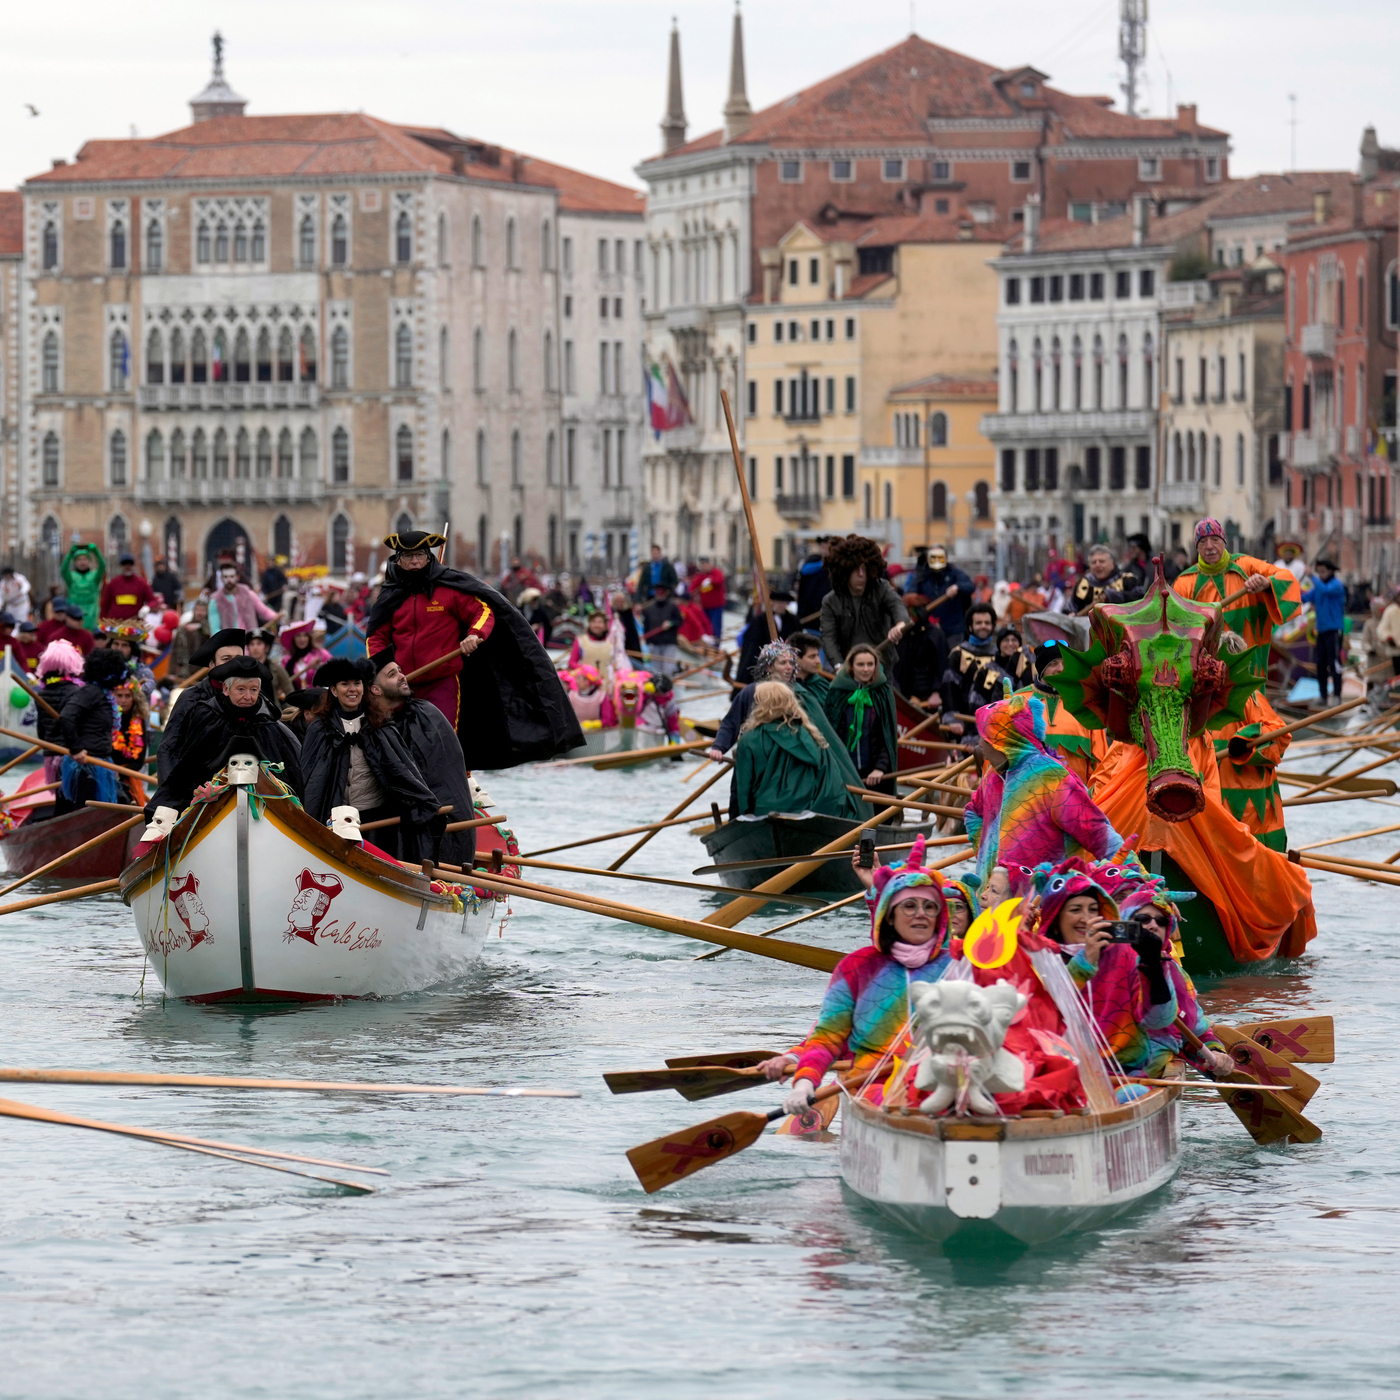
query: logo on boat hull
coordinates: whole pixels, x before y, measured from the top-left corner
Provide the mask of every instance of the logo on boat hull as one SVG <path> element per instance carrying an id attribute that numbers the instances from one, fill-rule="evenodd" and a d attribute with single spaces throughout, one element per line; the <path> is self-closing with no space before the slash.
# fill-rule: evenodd
<path id="1" fill-rule="evenodd" d="M 170 883 L 168 899 L 186 928 L 190 950 L 205 942 L 212 942 L 208 917 L 198 893 L 199 880 L 192 872 Z"/>
<path id="2" fill-rule="evenodd" d="M 303 939 L 314 946 L 322 923 L 333 900 L 343 891 L 343 882 L 335 874 L 318 874 L 304 868 L 297 878 L 297 892 L 287 913 L 287 928 L 284 933 L 284 941 L 290 942 L 297 938 Z"/>

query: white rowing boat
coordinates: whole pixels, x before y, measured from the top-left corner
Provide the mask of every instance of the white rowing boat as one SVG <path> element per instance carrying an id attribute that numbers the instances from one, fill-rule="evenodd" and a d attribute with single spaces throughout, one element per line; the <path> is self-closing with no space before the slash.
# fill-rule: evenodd
<path id="1" fill-rule="evenodd" d="M 170 995 L 198 1002 L 312 1000 L 411 993 L 460 975 L 479 954 L 495 907 L 493 899 L 431 879 L 420 870 L 378 857 L 339 836 L 301 810 L 267 774 L 259 771 L 256 786 L 226 786 L 187 809 L 166 841 L 128 866 L 121 876 L 120 895 L 132 911 L 137 932 L 151 966 Z"/>
<path id="2" fill-rule="evenodd" d="M 853 1096 L 845 1105 L 840 1153 L 843 1180 L 853 1192 L 914 1232 L 941 1242 L 963 1233 L 1000 1232 L 1028 1244 L 1039 1244 L 1073 1231 L 1100 1226 L 1170 1180 L 1178 1166 L 1178 1089 L 1156 1089 L 1131 1103 L 1104 1112 L 1005 1119 L 935 1118 L 898 1108 L 889 1110 Z"/>

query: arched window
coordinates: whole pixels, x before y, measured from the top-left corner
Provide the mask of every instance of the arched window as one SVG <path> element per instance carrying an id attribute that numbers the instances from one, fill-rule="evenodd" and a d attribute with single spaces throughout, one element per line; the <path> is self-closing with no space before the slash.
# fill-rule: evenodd
<path id="1" fill-rule="evenodd" d="M 235 338 L 233 376 L 234 382 L 243 383 L 249 382 L 251 369 L 250 360 L 250 345 L 246 328 L 240 327 Z"/>
<path id="2" fill-rule="evenodd" d="M 215 431 L 213 441 L 213 478 L 219 480 L 226 480 L 229 476 L 229 448 L 227 431 L 222 427 Z"/>
<path id="3" fill-rule="evenodd" d="M 883 516 L 887 520 L 893 517 L 893 496 L 892 483 L 885 482 L 883 492 Z"/>
<path id="4" fill-rule="evenodd" d="M 519 390 L 518 340 L 517 331 L 513 328 L 508 332 L 507 353 L 507 384 L 509 391 L 514 392 Z"/>
<path id="5" fill-rule="evenodd" d="M 308 426 L 301 433 L 299 445 L 299 463 L 301 480 L 315 480 L 318 476 L 318 444 L 315 431 Z"/>
<path id="6" fill-rule="evenodd" d="M 1212 484 L 1214 488 L 1219 489 L 1222 483 L 1222 447 L 1221 438 L 1217 435 L 1213 438 L 1212 449 Z"/>
<path id="7" fill-rule="evenodd" d="M 202 330 L 196 329 L 191 338 L 191 382 L 201 384 L 207 382 L 208 376 L 206 336 Z"/>
<path id="8" fill-rule="evenodd" d="M 440 266 L 446 266 L 448 262 L 448 231 L 447 218 L 445 212 L 439 212 L 437 224 L 437 258 Z"/>
<path id="9" fill-rule="evenodd" d="M 934 482 L 931 489 L 930 514 L 930 519 L 942 521 L 947 519 L 948 495 L 946 484 L 942 482 Z"/>
<path id="10" fill-rule="evenodd" d="M 400 264 L 406 264 L 412 261 L 412 226 L 410 217 L 407 211 L 401 211 L 396 221 L 395 238 L 395 253 L 396 261 Z"/>
<path id="11" fill-rule="evenodd" d="M 42 351 L 42 388 L 45 393 L 57 393 L 60 387 L 60 364 L 59 339 L 56 331 L 50 330 L 44 337 Z"/>
<path id="12" fill-rule="evenodd" d="M 314 267 L 316 260 L 315 233 L 315 225 L 311 215 L 307 214 L 302 219 L 299 226 L 299 236 L 298 261 L 302 267 Z"/>
<path id="13" fill-rule="evenodd" d="M 541 237 L 541 265 L 543 269 L 548 270 L 552 269 L 554 264 L 553 249 L 553 237 L 552 222 L 547 219 L 542 222 Z"/>
<path id="14" fill-rule="evenodd" d="M 119 556 L 129 550 L 130 532 L 126 519 L 120 515 L 115 515 L 108 523 L 108 550 L 111 555 Z"/>
<path id="15" fill-rule="evenodd" d="M 547 435 L 546 442 L 546 480 L 549 485 L 557 484 L 556 438 L 554 432 L 550 431 Z"/>
<path id="16" fill-rule="evenodd" d="M 1237 433 L 1235 447 L 1235 483 L 1237 487 L 1243 487 L 1245 483 L 1245 439 L 1243 433 Z"/>
<path id="17" fill-rule="evenodd" d="M 515 269 L 517 265 L 517 239 L 515 218 L 507 218 L 505 233 L 506 237 L 506 269 Z"/>
<path id="18" fill-rule="evenodd" d="M 121 270 L 126 268 L 127 262 L 127 240 L 124 220 L 118 219 L 112 223 L 109 238 L 110 266 L 114 270 Z"/>
<path id="19" fill-rule="evenodd" d="M 405 424 L 398 428 L 395 439 L 396 480 L 400 482 L 411 482 L 414 478 L 413 434 L 409 426 Z"/>
<path id="20" fill-rule="evenodd" d="M 208 479 L 208 447 L 206 435 L 204 429 L 195 429 L 191 439 L 191 478 L 198 480 Z"/>
<path id="21" fill-rule="evenodd" d="M 522 440 L 520 431 L 516 428 L 512 433 L 510 443 L 510 476 L 512 488 L 522 486 Z"/>
<path id="22" fill-rule="evenodd" d="M 41 538 L 44 549 L 55 556 L 59 553 L 61 540 L 61 527 L 58 521 L 52 516 L 46 516 L 41 527 Z"/>
<path id="23" fill-rule="evenodd" d="M 1356 327 L 1358 331 L 1364 330 L 1366 322 L 1365 291 L 1366 286 L 1364 264 L 1358 263 L 1357 270 Z"/>
<path id="24" fill-rule="evenodd" d="M 348 227 L 347 222 L 343 214 L 338 214 L 333 218 L 331 233 L 331 261 L 334 266 L 344 266 L 348 260 Z"/>
<path id="25" fill-rule="evenodd" d="M 177 328 L 170 333 L 169 382 L 173 384 L 183 384 L 186 378 L 185 347 L 183 331 Z"/>
<path id="26" fill-rule="evenodd" d="M 1072 408 L 1077 411 L 1083 407 L 1083 348 L 1081 339 L 1077 334 L 1072 341 L 1071 354 L 1072 358 Z"/>
<path id="27" fill-rule="evenodd" d="M 146 347 L 146 362 L 145 373 L 146 383 L 150 385 L 161 385 L 164 379 L 164 366 L 163 341 L 159 331 L 153 329 L 148 336 Z"/>
<path id="28" fill-rule="evenodd" d="M 228 360 L 227 339 L 224 330 L 221 328 L 215 331 L 213 338 L 212 369 L 212 378 L 214 382 L 219 383 L 225 382 L 228 377 Z"/>
<path id="29" fill-rule="evenodd" d="M 471 262 L 473 267 L 485 267 L 483 228 L 482 221 L 479 215 L 474 215 L 471 224 Z"/>
<path id="30" fill-rule="evenodd" d="M 262 263 L 266 261 L 266 235 L 265 226 L 261 219 L 257 219 L 252 226 L 251 259 L 252 263 Z"/>
<path id="31" fill-rule="evenodd" d="M 1032 351 L 1033 389 L 1032 399 L 1034 411 L 1041 412 L 1043 405 L 1043 348 L 1041 340 L 1037 337 L 1033 342 Z"/>
<path id="32" fill-rule="evenodd" d="M 269 329 L 265 325 L 259 332 L 257 340 L 256 361 L 256 380 L 260 383 L 272 382 L 273 376 L 273 362 L 272 341 Z"/>
<path id="33" fill-rule="evenodd" d="M 548 555 L 551 566 L 557 566 L 558 546 L 558 520 L 556 515 L 551 514 L 548 519 Z"/>
<path id="34" fill-rule="evenodd" d="M 234 475 L 236 479 L 247 480 L 251 478 L 252 470 L 251 438 L 246 428 L 239 428 L 235 438 L 234 463 Z"/>
<path id="35" fill-rule="evenodd" d="M 1104 344 L 1101 336 L 1096 334 L 1093 345 L 1094 366 L 1093 375 L 1093 409 L 1100 409 L 1104 408 L 1103 391 Z"/>
<path id="36" fill-rule="evenodd" d="M 1156 404 L 1155 349 L 1153 338 L 1150 332 L 1145 335 L 1143 346 L 1144 394 L 1144 407 L 1151 409 Z M 1221 390 L 1223 395 L 1224 387 L 1222 383 Z"/>
<path id="37" fill-rule="evenodd" d="M 412 332 L 408 324 L 405 322 L 400 324 L 395 334 L 395 385 L 399 388 L 412 388 L 413 376 L 413 355 Z"/>
<path id="38" fill-rule="evenodd" d="M 488 485 L 488 462 L 486 433 L 484 429 L 478 429 L 475 442 L 475 457 L 476 483 L 479 487 Z"/>
<path id="39" fill-rule="evenodd" d="M 128 353 L 126 336 L 122 331 L 117 330 L 112 333 L 109 343 L 110 387 L 113 392 L 122 392 L 126 389 L 128 368 Z"/>
<path id="40" fill-rule="evenodd" d="M 1060 339 L 1057 335 L 1052 340 L 1051 353 L 1052 377 L 1051 400 L 1050 405 L 1052 410 L 1057 412 L 1061 409 L 1062 365 L 1062 351 Z"/>
<path id="41" fill-rule="evenodd" d="M 256 447 L 256 478 L 265 480 L 271 478 L 273 467 L 272 436 L 269 429 L 263 428 L 258 432 Z"/>
<path id="42" fill-rule="evenodd" d="M 546 391 L 553 391 L 555 387 L 554 358 L 554 345 L 552 331 L 547 329 L 544 334 L 544 384 Z"/>
<path id="43" fill-rule="evenodd" d="M 948 442 L 948 419 L 946 414 L 940 411 L 932 414 L 929 421 L 928 442 L 931 447 L 939 447 L 946 446 Z"/>
<path id="44" fill-rule="evenodd" d="M 229 259 L 229 233 L 227 223 L 221 220 L 215 226 L 214 253 L 214 262 L 219 263 L 227 263 Z"/>
<path id="45" fill-rule="evenodd" d="M 286 480 L 293 479 L 295 472 L 294 451 L 292 434 L 289 429 L 283 428 L 278 436 L 277 467 L 277 475 L 279 479 Z"/>
<path id="46" fill-rule="evenodd" d="M 349 387 L 349 339 L 347 331 L 343 325 L 338 325 L 332 334 L 331 346 L 332 354 L 332 388 L 345 389 Z"/>
<path id="47" fill-rule="evenodd" d="M 332 482 L 340 484 L 347 483 L 351 480 L 350 463 L 350 441 L 348 431 L 342 426 L 335 429 L 332 436 Z"/>
<path id="48" fill-rule="evenodd" d="M 440 474 L 442 479 L 446 481 L 451 479 L 451 435 L 449 429 L 443 428 L 441 435 L 440 450 Z"/>
<path id="49" fill-rule="evenodd" d="M 56 432 L 50 431 L 45 434 L 42 445 L 42 482 L 44 487 L 55 487 L 59 486 L 60 463 L 59 440 Z"/>
<path id="50" fill-rule="evenodd" d="M 290 558 L 292 553 L 293 530 L 290 519 L 284 514 L 278 516 L 273 525 L 273 549 L 275 554 Z"/>
<path id="51" fill-rule="evenodd" d="M 484 338 L 482 329 L 478 326 L 473 332 L 473 386 L 476 391 L 483 391 L 485 387 Z"/>
<path id="52" fill-rule="evenodd" d="M 45 223 L 42 238 L 42 264 L 43 270 L 57 270 L 59 259 L 59 252 L 58 229 L 55 221 L 50 220 Z"/>
<path id="53" fill-rule="evenodd" d="M 292 382 L 294 378 L 294 340 L 291 328 L 283 326 L 278 339 L 277 370 L 277 378 L 279 382 Z"/>
<path id="54" fill-rule="evenodd" d="M 177 429 L 172 432 L 170 447 L 170 474 L 172 479 L 183 479 L 186 475 L 186 452 L 185 437 L 182 430 Z"/>
<path id="55" fill-rule="evenodd" d="M 1307 324 L 1314 324 L 1317 320 L 1316 309 L 1316 280 L 1315 269 L 1309 268 L 1307 275 Z"/>
<path id="56" fill-rule="evenodd" d="M 233 244 L 233 262 L 238 263 L 245 263 L 248 259 L 248 239 L 246 226 L 241 220 L 235 224 Z"/>
<path id="57" fill-rule="evenodd" d="M 1198 461 L 1200 481 L 1205 482 L 1207 478 L 1207 436 L 1205 432 L 1201 431 L 1198 438 Z"/>
<path id="58" fill-rule="evenodd" d="M 210 228 L 207 220 L 202 220 L 198 223 L 196 238 L 196 262 L 207 265 L 211 260 Z"/>
<path id="59" fill-rule="evenodd" d="M 316 334 L 310 324 L 303 328 L 300 340 L 300 380 L 304 383 L 315 383 L 317 378 L 318 359 Z"/>
<path id="60" fill-rule="evenodd" d="M 449 334 L 448 329 L 445 325 L 440 328 L 439 337 L 439 369 L 440 387 L 445 388 L 449 387 L 450 368 L 449 363 Z"/>
<path id="61" fill-rule="evenodd" d="M 1120 334 L 1118 341 L 1118 408 L 1123 409 L 1128 408 L 1129 376 L 1129 342 L 1126 334 Z"/>
<path id="62" fill-rule="evenodd" d="M 332 522 L 330 555 L 332 570 L 343 573 L 349 569 L 350 538 L 351 522 L 344 513 L 337 513 Z"/>
<path id="63" fill-rule="evenodd" d="M 163 479 L 165 471 L 164 446 L 162 436 L 159 431 L 153 430 L 147 435 L 145 454 L 146 480 L 154 482 Z"/>
<path id="64" fill-rule="evenodd" d="M 111 434 L 109 440 L 109 455 L 110 483 L 113 488 L 124 488 L 127 484 L 127 440 L 124 433 L 119 428 Z"/>
<path id="65" fill-rule="evenodd" d="M 490 567 L 489 548 L 489 521 L 487 515 L 483 514 L 479 516 L 477 527 L 477 555 L 476 564 L 479 569 L 485 570 Z"/>

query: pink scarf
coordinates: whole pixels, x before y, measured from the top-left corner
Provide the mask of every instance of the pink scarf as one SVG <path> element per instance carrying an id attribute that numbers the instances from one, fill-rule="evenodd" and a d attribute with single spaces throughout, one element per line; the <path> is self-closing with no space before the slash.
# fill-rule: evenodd
<path id="1" fill-rule="evenodd" d="M 893 943 L 890 955 L 901 965 L 907 969 L 913 970 L 925 966 L 929 960 L 937 941 L 932 938 L 923 944 L 913 945 L 898 940 Z"/>

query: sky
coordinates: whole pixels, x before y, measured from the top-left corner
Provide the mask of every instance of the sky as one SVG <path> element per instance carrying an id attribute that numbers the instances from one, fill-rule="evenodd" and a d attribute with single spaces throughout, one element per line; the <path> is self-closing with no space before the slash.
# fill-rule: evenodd
<path id="1" fill-rule="evenodd" d="M 278 0 L 240 0 L 237 5 L 148 0 L 132 8 L 81 0 L 22 5 L 12 0 L 0 55 L 0 188 L 12 188 L 93 138 L 156 135 L 188 124 L 188 101 L 209 78 L 211 32 L 219 27 L 226 41 L 226 76 L 255 114 L 362 110 L 388 120 L 443 127 L 632 185 L 636 162 L 659 150 L 670 18 L 679 20 L 690 137 L 718 126 L 726 93 L 732 5 L 726 0 L 537 0 L 493 5 L 446 0 Z M 1150 0 L 1146 112 L 1165 115 L 1179 102 L 1196 102 L 1201 122 L 1232 133 L 1234 175 L 1289 169 L 1355 169 L 1362 128 L 1376 123 L 1382 144 L 1400 146 L 1400 113 L 1384 71 L 1361 57 L 1395 54 L 1400 35 L 1400 6 L 1393 0 L 1333 0 L 1321 10 L 1304 0 Z M 1121 96 L 1122 69 L 1116 58 L 1118 0 L 1000 0 L 971 5 L 925 0 L 745 0 L 744 15 L 750 101 L 758 110 L 902 40 L 913 25 L 924 38 L 1003 68 L 1032 63 L 1066 91 Z"/>

